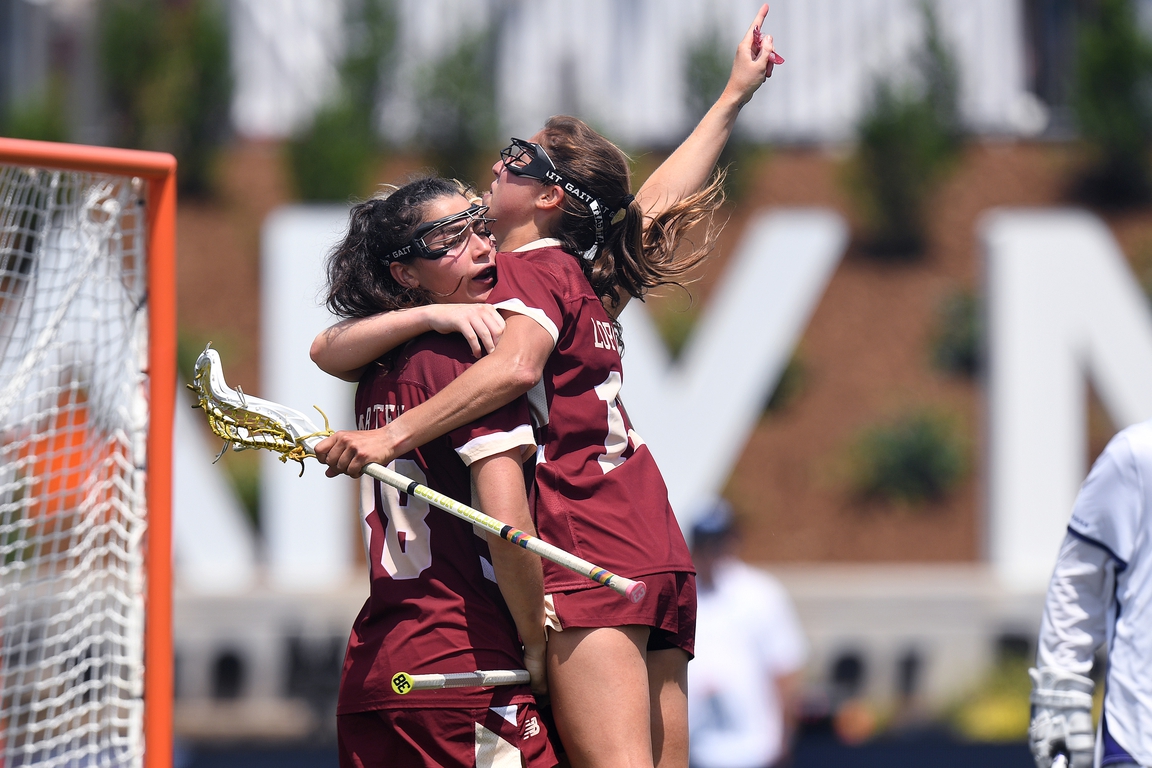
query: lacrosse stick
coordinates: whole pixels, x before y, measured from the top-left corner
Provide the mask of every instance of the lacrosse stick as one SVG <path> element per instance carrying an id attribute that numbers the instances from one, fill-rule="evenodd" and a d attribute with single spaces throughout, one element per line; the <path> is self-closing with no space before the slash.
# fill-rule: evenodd
<path id="1" fill-rule="evenodd" d="M 404 695 L 414 690 L 427 690 L 453 688 L 524 684 L 531 682 L 528 670 L 477 670 L 473 672 L 458 673 L 412 675 L 406 672 L 399 672 L 393 675 L 391 682 L 392 688 L 397 694 Z"/>
<path id="2" fill-rule="evenodd" d="M 281 461 L 294 460 L 300 463 L 303 473 L 303 459 L 315 455 L 315 445 L 331 433 L 325 416 L 325 429 L 320 430 L 303 414 L 290 408 L 230 389 L 225 382 L 218 353 L 208 345 L 200 355 L 196 364 L 193 384 L 188 385 L 198 396 L 197 406 L 205 411 L 211 430 L 226 442 L 221 454 L 231 445 L 234 450 L 265 449 L 279 453 Z M 619 576 L 416 482 L 379 464 L 370 463 L 363 468 L 364 473 L 406 494 L 418 497 L 473 525 L 614 590 L 635 604 L 646 595 L 646 584 Z"/>

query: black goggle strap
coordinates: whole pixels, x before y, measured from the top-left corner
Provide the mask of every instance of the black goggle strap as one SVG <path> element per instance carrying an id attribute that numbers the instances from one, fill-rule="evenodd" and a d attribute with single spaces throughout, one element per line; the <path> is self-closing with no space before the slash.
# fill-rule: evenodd
<path id="1" fill-rule="evenodd" d="M 598 199 L 584 190 L 581 186 L 569 180 L 555 170 L 550 170 L 545 173 L 546 181 L 559 185 L 566 192 L 587 205 L 592 213 L 596 232 L 596 245 L 602 245 L 605 240 L 605 221 L 610 222 L 615 214 Z"/>
<path id="2" fill-rule="evenodd" d="M 588 203 L 592 213 L 596 231 L 596 244 L 599 246 L 603 245 L 605 239 L 604 232 L 603 215 L 607 212 L 602 209 L 597 200 L 591 199 Z"/>
<path id="3" fill-rule="evenodd" d="M 611 208 L 560 173 L 542 145 L 513 137 L 511 145 L 501 153 L 505 166 L 515 174 L 537 179 L 543 182 L 557 184 L 568 193 L 585 203 L 592 213 L 596 234 L 595 244 L 585 252 L 584 257 L 589 260 L 594 259 L 597 249 L 605 243 L 605 230 L 617 221 L 619 214 L 626 209 L 635 198 L 630 193 L 620 200 L 616 208 Z M 513 155 L 513 150 L 531 150 L 533 158 L 527 165 L 518 167 L 512 166 L 509 161 Z"/>
<path id="4" fill-rule="evenodd" d="M 412 253 L 415 246 L 410 241 L 410 243 L 401 248 L 394 251 L 384 257 L 384 262 L 387 264 L 400 260 Z"/>
<path id="5" fill-rule="evenodd" d="M 532 162 L 525 166 L 515 169 L 514 173 L 536 178 L 546 182 L 557 184 L 564 190 L 586 204 L 592 212 L 596 233 L 596 246 L 604 245 L 606 223 L 610 223 L 616 212 L 610 209 L 594 196 L 585 191 L 580 185 L 570 180 L 559 172 L 544 147 L 539 144 L 512 137 L 512 145 L 504 152 L 510 156 L 513 149 L 530 150 L 533 156 Z M 534 172 L 536 163 L 543 167 L 542 173 L 537 177 Z"/>

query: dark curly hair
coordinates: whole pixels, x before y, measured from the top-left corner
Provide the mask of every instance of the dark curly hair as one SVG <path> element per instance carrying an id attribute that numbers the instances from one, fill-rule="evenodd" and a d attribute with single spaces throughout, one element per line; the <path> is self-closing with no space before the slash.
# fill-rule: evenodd
<path id="1" fill-rule="evenodd" d="M 407 244 L 423 221 L 427 204 L 444 196 L 459 195 L 472 199 L 475 195 L 471 188 L 458 181 L 430 175 L 417 178 L 398 188 L 391 188 L 354 206 L 351 211 L 348 231 L 344 238 L 328 255 L 326 267 L 328 283 L 326 305 L 333 314 L 344 318 L 365 317 L 387 311 L 430 304 L 432 298 L 426 290 L 406 288 L 395 281 L 384 256 Z"/>

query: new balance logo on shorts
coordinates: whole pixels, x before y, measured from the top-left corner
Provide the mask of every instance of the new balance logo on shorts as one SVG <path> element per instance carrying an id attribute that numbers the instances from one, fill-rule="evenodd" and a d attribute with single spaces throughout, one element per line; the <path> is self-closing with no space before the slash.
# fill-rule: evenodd
<path id="1" fill-rule="evenodd" d="M 523 727 L 523 734 L 522 739 L 527 739 L 539 735 L 541 730 L 537 717 L 533 716 L 526 721 Z"/>

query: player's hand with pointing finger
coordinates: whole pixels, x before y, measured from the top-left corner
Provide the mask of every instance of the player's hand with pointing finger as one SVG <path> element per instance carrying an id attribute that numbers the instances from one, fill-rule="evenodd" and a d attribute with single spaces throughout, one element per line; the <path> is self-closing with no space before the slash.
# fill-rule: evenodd
<path id="1" fill-rule="evenodd" d="M 760 9 L 756 17 L 738 46 L 731 73 L 722 98 L 732 98 L 740 105 L 746 104 L 757 90 L 772 73 L 775 65 L 784 63 L 784 59 L 775 52 L 772 35 L 763 35 L 761 29 L 770 8 L 766 3 Z"/>

